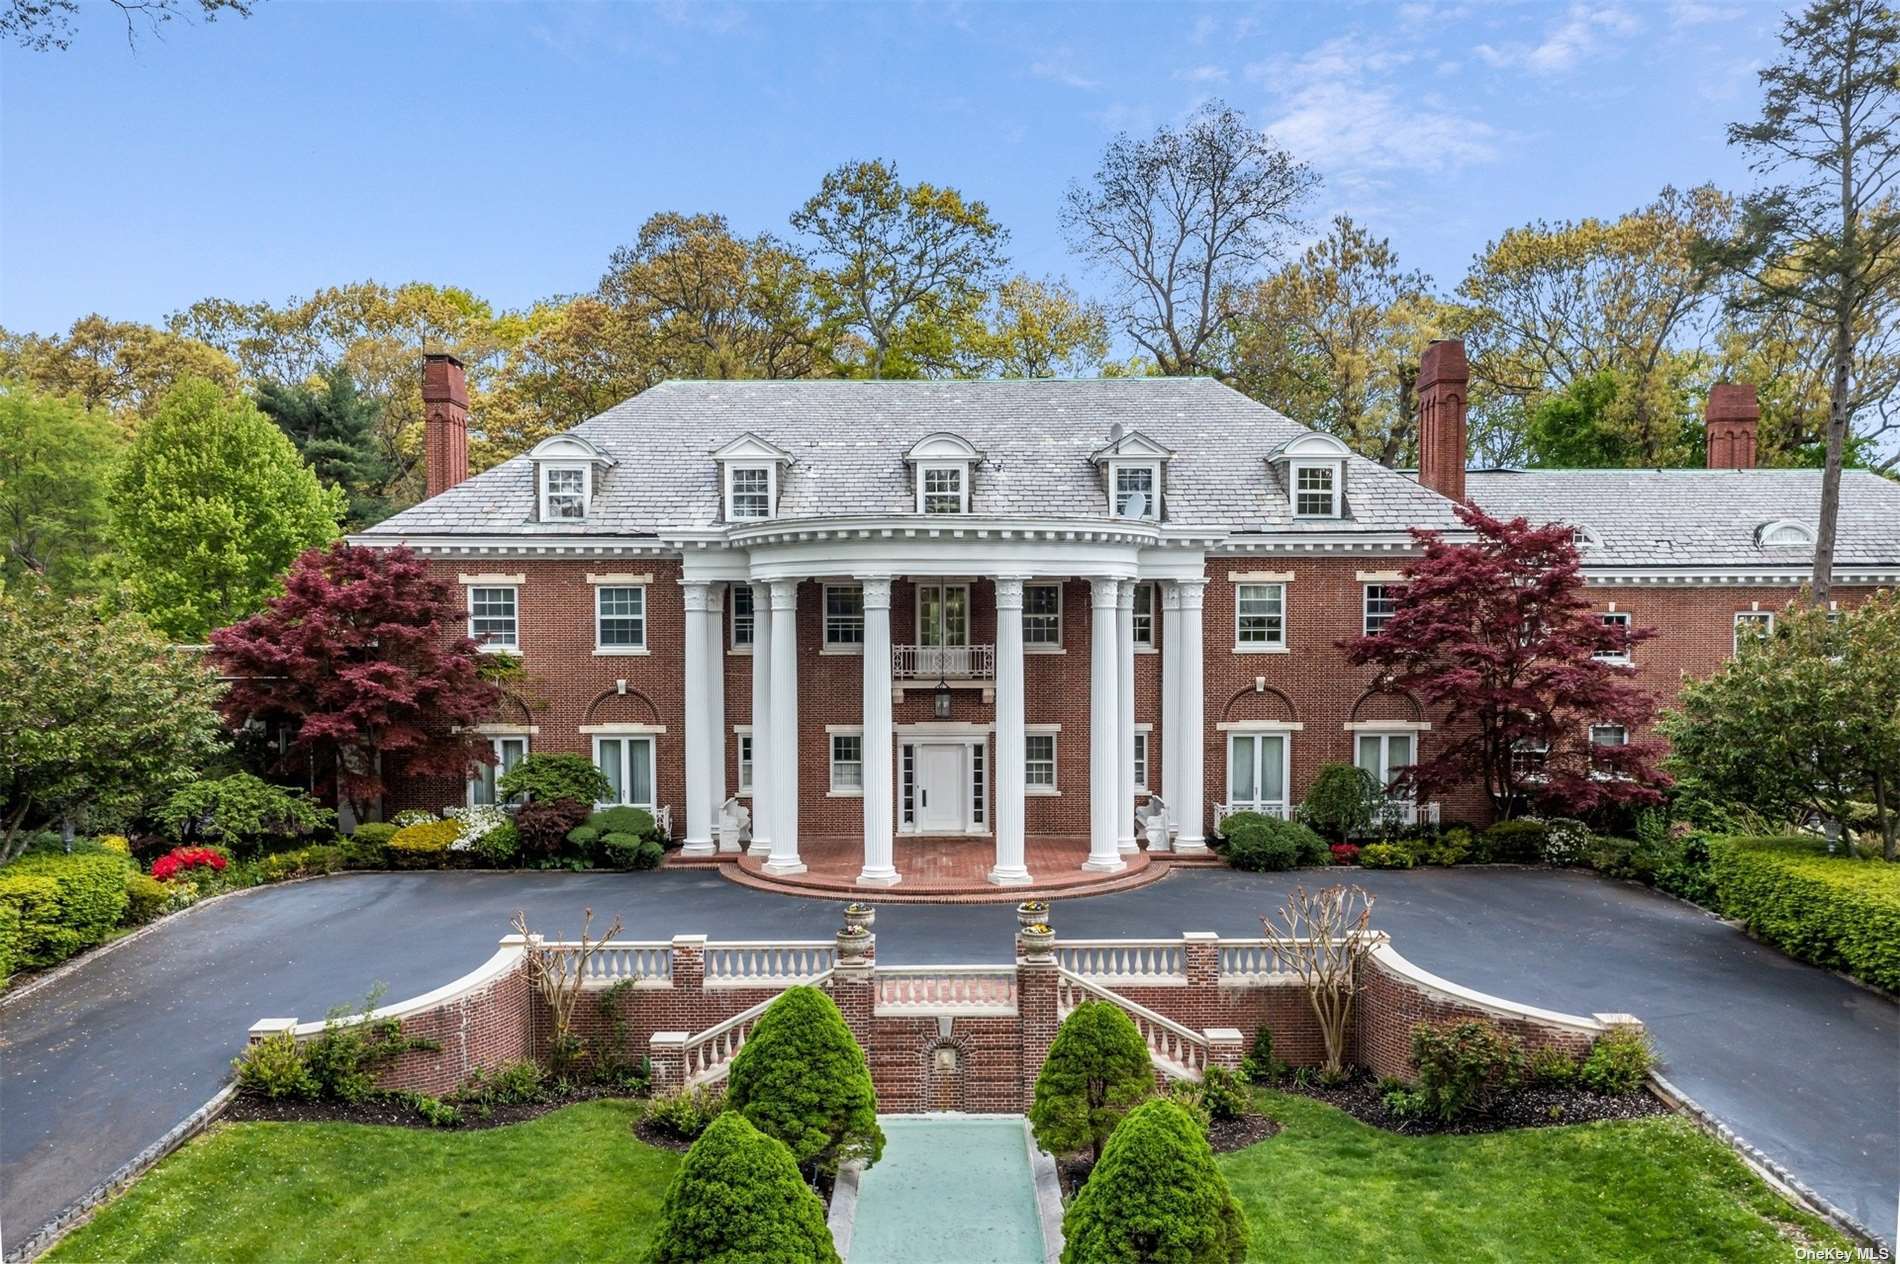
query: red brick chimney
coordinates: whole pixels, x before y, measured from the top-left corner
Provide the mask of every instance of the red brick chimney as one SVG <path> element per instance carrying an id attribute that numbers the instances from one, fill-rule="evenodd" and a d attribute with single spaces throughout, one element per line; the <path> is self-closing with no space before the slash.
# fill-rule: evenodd
<path id="1" fill-rule="evenodd" d="M 1704 411 L 1708 469 L 1751 469 L 1756 467 L 1757 434 L 1760 412 L 1756 389 L 1752 384 L 1717 384 L 1712 386 Z"/>
<path id="2" fill-rule="evenodd" d="M 1466 410 L 1469 374 L 1463 340 L 1449 339 L 1432 341 L 1423 353 L 1416 389 L 1419 403 L 1419 482 L 1455 501 L 1464 501 L 1467 446 Z"/>
<path id="3" fill-rule="evenodd" d="M 425 411 L 426 496 L 433 497 L 464 481 L 468 475 L 467 411 L 468 399 L 464 365 L 456 356 L 440 353 L 426 354 L 422 395 Z"/>

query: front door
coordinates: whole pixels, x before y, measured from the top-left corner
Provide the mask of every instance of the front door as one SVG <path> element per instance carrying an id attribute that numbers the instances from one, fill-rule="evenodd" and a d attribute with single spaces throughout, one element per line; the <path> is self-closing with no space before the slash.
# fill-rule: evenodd
<path id="1" fill-rule="evenodd" d="M 916 748 L 918 802 L 916 812 L 918 829 L 922 832 L 944 833 L 964 831 L 966 802 L 969 797 L 965 768 L 966 748 L 960 744 L 918 744 Z"/>

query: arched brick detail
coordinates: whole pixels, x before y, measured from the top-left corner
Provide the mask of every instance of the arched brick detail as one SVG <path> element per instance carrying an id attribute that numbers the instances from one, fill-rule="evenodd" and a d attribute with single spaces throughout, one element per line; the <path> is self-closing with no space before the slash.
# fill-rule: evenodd
<path id="1" fill-rule="evenodd" d="M 582 722 L 586 724 L 610 724 L 614 723 L 655 724 L 660 722 L 658 708 L 647 694 L 630 688 L 624 695 L 614 690 L 604 691 L 589 704 Z"/>
<path id="2" fill-rule="evenodd" d="M 923 1051 L 923 1109 L 927 1111 L 943 1111 L 962 1112 L 967 1109 L 966 1087 L 970 1052 L 961 1041 L 952 1036 L 943 1036 L 928 1042 Z"/>
<path id="3" fill-rule="evenodd" d="M 511 692 L 504 692 L 496 709 L 494 722 L 500 724 L 528 726 L 534 723 L 531 707 L 517 695 Z"/>
<path id="4" fill-rule="evenodd" d="M 1298 720 L 1296 708 L 1288 695 L 1272 685 L 1268 685 L 1263 689 L 1258 690 L 1250 686 L 1233 694 L 1222 707 L 1219 719 L 1223 721 L 1264 721 L 1292 723 Z"/>
<path id="5" fill-rule="evenodd" d="M 1388 721 L 1417 722 L 1424 720 L 1424 711 L 1417 699 L 1407 691 L 1372 688 L 1362 694 L 1353 706 L 1350 719 L 1357 722 Z"/>

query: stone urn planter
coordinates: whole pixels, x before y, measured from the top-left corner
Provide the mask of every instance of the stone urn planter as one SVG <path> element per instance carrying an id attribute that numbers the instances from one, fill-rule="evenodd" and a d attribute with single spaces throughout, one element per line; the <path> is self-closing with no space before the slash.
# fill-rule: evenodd
<path id="1" fill-rule="evenodd" d="M 1049 905 L 1047 901 L 1033 900 L 1019 903 L 1016 909 L 1020 928 L 1038 924 L 1046 924 L 1049 913 Z"/>
<path id="2" fill-rule="evenodd" d="M 837 958 L 840 965 L 862 965 L 866 959 L 873 939 L 870 931 L 862 927 L 848 927 L 837 932 L 836 947 Z"/>
<path id="3" fill-rule="evenodd" d="M 875 919 L 875 907 L 867 904 L 853 902 L 845 906 L 843 915 L 845 930 L 871 930 Z"/>
<path id="4" fill-rule="evenodd" d="M 1021 927 L 1020 938 L 1025 959 L 1037 961 L 1045 961 L 1053 959 L 1053 949 L 1055 933 L 1052 927 L 1042 923 L 1036 923 Z"/>

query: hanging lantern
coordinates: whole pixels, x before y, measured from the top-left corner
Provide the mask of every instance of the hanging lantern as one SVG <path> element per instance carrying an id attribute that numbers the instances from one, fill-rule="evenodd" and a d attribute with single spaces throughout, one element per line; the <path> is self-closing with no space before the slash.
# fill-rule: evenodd
<path id="1" fill-rule="evenodd" d="M 933 696 L 933 714 L 936 719 L 950 719 L 953 694 L 946 678 L 940 677 Z"/>

